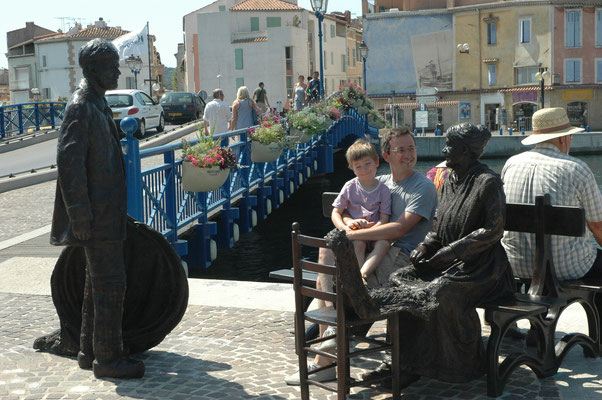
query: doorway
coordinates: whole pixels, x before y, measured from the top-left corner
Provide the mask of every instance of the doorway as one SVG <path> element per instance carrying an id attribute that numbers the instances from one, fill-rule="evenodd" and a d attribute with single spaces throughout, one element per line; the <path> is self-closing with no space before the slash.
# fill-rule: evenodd
<path id="1" fill-rule="evenodd" d="M 497 110 L 501 107 L 499 103 L 497 104 L 484 104 L 485 112 L 485 124 L 488 129 L 493 132 L 499 129 L 497 114 Z"/>

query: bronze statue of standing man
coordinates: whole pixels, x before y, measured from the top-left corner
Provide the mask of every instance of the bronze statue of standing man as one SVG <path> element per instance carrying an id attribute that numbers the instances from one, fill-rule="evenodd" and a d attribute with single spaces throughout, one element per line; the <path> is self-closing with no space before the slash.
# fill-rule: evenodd
<path id="1" fill-rule="evenodd" d="M 124 352 L 122 336 L 123 306 L 126 288 L 126 277 L 123 253 L 123 244 L 126 234 L 127 208 L 125 166 L 117 129 L 112 118 L 112 113 L 104 97 L 105 91 L 117 88 L 120 73 L 118 52 L 111 43 L 103 39 L 94 39 L 82 47 L 79 53 L 79 64 L 83 71 L 84 78 L 68 103 L 59 135 L 57 151 L 58 178 L 50 242 L 54 245 L 83 246 L 86 258 L 86 274 L 78 365 L 84 369 L 93 369 L 95 377 L 126 378 L 141 378 L 144 374 L 144 362 L 128 358 Z"/>

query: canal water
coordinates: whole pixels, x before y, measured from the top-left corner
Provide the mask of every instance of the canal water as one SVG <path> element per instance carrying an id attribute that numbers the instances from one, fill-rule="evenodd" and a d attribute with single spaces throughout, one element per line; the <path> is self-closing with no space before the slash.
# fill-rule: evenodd
<path id="1" fill-rule="evenodd" d="M 191 270 L 190 277 L 197 278 L 254 281 L 270 281 L 268 275 L 270 271 L 292 267 L 291 242 L 290 238 L 291 224 L 296 221 L 300 223 L 302 233 L 314 236 L 322 236 L 333 228 L 330 218 L 323 218 L 321 208 L 321 193 L 327 191 L 339 191 L 345 182 L 355 176 L 347 167 L 344 152 L 340 151 L 334 154 L 334 167 L 335 173 L 312 177 L 305 182 L 300 188 L 265 220 L 259 222 L 252 232 L 241 235 L 239 240 L 232 249 L 219 249 L 217 259 L 206 270 Z M 598 186 L 602 187 L 602 156 L 596 155 L 579 156 L 587 163 L 595 174 Z M 495 171 L 500 173 L 506 159 L 488 159 L 483 161 Z M 438 163 L 431 161 L 417 162 L 416 170 L 424 174 Z M 382 161 L 378 175 L 388 173 L 388 165 Z M 312 257 L 317 254 L 307 254 Z"/>

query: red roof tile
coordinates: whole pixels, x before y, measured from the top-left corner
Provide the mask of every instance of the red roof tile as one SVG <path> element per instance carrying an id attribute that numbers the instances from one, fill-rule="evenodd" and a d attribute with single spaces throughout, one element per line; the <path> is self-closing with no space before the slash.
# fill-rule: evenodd
<path id="1" fill-rule="evenodd" d="M 280 0 L 245 0 L 231 7 L 229 11 L 291 11 L 304 10 L 296 5 Z"/>
<path id="2" fill-rule="evenodd" d="M 82 30 L 74 34 L 60 33 L 52 34 L 41 37 L 36 38 L 36 41 L 40 41 L 53 40 L 64 38 L 80 38 L 89 39 L 98 38 L 113 39 L 126 34 L 130 32 L 119 28 L 110 27 L 104 28 L 100 28 L 92 26 Z"/>

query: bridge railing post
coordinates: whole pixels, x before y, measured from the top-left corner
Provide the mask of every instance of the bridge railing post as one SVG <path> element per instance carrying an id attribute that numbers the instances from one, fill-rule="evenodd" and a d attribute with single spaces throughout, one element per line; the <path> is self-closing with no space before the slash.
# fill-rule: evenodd
<path id="1" fill-rule="evenodd" d="M 49 104 L 49 112 L 50 122 L 51 128 L 55 129 L 55 121 L 54 108 L 54 104 L 55 103 L 51 102 Z"/>
<path id="2" fill-rule="evenodd" d="M 4 119 L 4 107 L 0 107 L 0 138 L 5 138 L 6 136 L 6 131 Z"/>
<path id="3" fill-rule="evenodd" d="M 126 133 L 126 138 L 121 141 L 126 164 L 127 188 L 127 192 L 128 214 L 133 218 L 143 223 L 147 223 L 144 219 L 143 200 L 142 182 L 141 163 L 138 139 L 133 137 L 133 132 L 137 129 L 137 125 L 136 128 Z"/>
<path id="4" fill-rule="evenodd" d="M 38 131 L 40 130 L 40 126 L 39 109 L 39 103 L 37 102 L 36 101 L 34 109 L 35 123 L 35 130 Z"/>
<path id="5" fill-rule="evenodd" d="M 23 117 L 22 112 L 23 114 L 23 108 L 21 104 L 20 103 L 17 107 L 18 117 L 18 129 L 20 134 L 22 134 L 24 132 L 23 125 Z"/>

